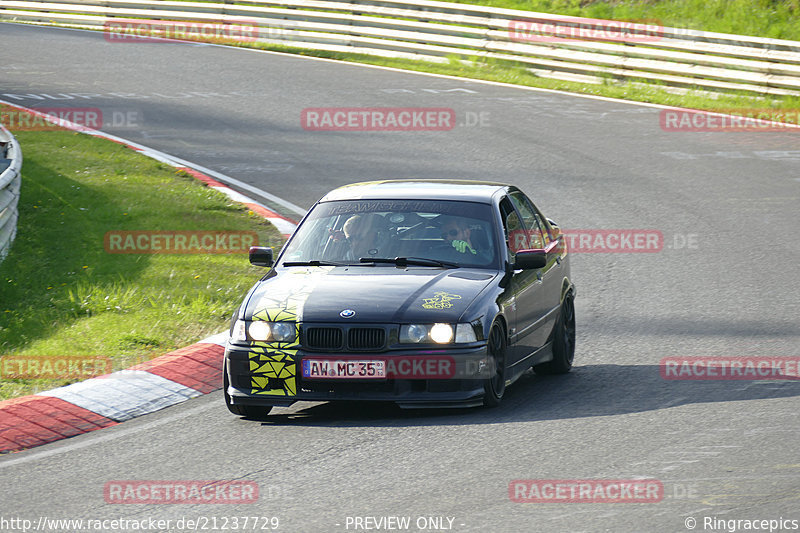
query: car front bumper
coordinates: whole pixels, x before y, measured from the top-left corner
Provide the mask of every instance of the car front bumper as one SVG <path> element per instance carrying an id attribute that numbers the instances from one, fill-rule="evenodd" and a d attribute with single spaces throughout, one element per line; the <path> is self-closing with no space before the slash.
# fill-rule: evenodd
<path id="1" fill-rule="evenodd" d="M 286 350 L 229 344 L 226 349 L 224 370 L 227 374 L 227 392 L 233 405 L 274 406 L 289 406 L 298 401 L 392 401 L 405 408 L 429 407 L 467 407 L 481 405 L 484 392 L 484 380 L 492 376 L 495 368 L 493 359 L 488 355 L 485 342 L 463 348 L 442 350 L 397 350 L 379 353 L 353 353 L 323 354 L 299 350 Z M 402 362 L 430 359 L 452 362 L 452 372 L 426 375 L 424 365 L 416 365 L 416 371 L 394 373 L 391 377 L 379 379 L 324 379 L 303 377 L 302 360 L 320 358 L 337 359 L 384 360 L 388 368 L 411 370 L 411 365 Z"/>

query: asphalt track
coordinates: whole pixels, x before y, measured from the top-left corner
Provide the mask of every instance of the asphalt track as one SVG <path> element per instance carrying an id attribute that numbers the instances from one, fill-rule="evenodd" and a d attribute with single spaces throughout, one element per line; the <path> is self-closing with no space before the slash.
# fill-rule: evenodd
<path id="1" fill-rule="evenodd" d="M 114 427 L 0 458 L 0 514 L 2 518 L 135 519 L 254 516 L 279 517 L 279 532 L 354 531 L 354 517 L 409 516 L 413 525 L 419 517 L 453 517 L 451 532 L 568 531 L 687 531 L 686 520 L 697 519 L 696 531 L 725 531 L 716 520 L 800 519 L 800 465 L 796 453 L 800 427 L 800 383 L 787 381 L 666 381 L 659 376 L 659 360 L 673 356 L 800 356 L 800 290 L 796 279 L 800 260 L 800 135 L 796 132 L 722 133 L 665 132 L 659 126 L 659 108 L 236 49 L 183 43 L 113 43 L 98 33 L 0 24 L 0 98 L 31 107 L 75 106 L 101 109 L 107 121 L 119 111 L 137 119 L 104 130 L 234 177 L 305 208 L 333 187 L 354 181 L 393 177 L 457 177 L 507 181 L 521 186 L 547 215 L 566 228 L 632 228 L 661 230 L 665 248 L 659 253 L 573 254 L 573 274 L 577 287 L 578 349 L 573 373 L 553 378 L 525 376 L 509 390 L 501 408 L 446 411 L 404 411 L 381 405 L 356 406 L 306 403 L 274 411 L 268 422 L 244 421 L 227 413 L 220 394 L 211 394 Z M 299 116 L 305 107 L 447 107 L 455 110 L 459 125 L 448 132 L 315 132 L 302 129 Z M 103 485 L 113 480 L 208 480 L 241 479 L 258 482 L 262 495 L 257 503 L 218 505 L 125 505 L 105 503 Z M 509 482 L 520 479 L 636 479 L 660 479 L 665 495 L 658 503 L 517 503 L 509 500 Z"/>

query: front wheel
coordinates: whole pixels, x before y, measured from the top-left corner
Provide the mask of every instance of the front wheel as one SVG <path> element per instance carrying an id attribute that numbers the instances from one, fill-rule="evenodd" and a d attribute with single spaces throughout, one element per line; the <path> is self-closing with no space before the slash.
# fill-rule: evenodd
<path id="1" fill-rule="evenodd" d="M 227 391 L 229 386 L 227 370 L 223 370 L 223 392 L 226 405 L 229 411 L 233 414 L 249 418 L 257 419 L 262 418 L 268 415 L 272 408 L 271 406 L 236 405 L 232 403 L 231 399 Z"/>
<path id="2" fill-rule="evenodd" d="M 496 322 L 492 325 L 488 341 L 488 354 L 493 357 L 495 364 L 495 374 L 484 382 L 484 405 L 490 407 L 495 407 L 499 405 L 505 391 L 506 355 L 506 340 L 503 326 L 500 323 Z"/>
<path id="3" fill-rule="evenodd" d="M 553 358 L 551 361 L 537 365 L 533 367 L 535 373 L 543 375 L 568 373 L 571 369 L 573 364 L 575 349 L 575 333 L 576 329 L 574 305 L 572 296 L 568 294 L 565 298 L 563 303 L 554 329 L 552 346 Z"/>

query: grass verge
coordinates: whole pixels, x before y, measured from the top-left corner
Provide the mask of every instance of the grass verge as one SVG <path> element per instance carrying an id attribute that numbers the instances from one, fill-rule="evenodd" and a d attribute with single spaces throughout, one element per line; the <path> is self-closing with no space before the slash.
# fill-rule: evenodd
<path id="1" fill-rule="evenodd" d="M 107 231 L 129 230 L 257 231 L 260 244 L 279 247 L 284 240 L 273 226 L 221 194 L 173 168 L 110 141 L 65 131 L 14 132 L 22 147 L 24 159 L 18 233 L 9 255 L 0 266 L 0 354 L 58 358 L 68 356 L 110 356 L 115 370 L 158 356 L 226 329 L 231 315 L 247 290 L 263 271 L 248 264 L 246 254 L 107 254 L 103 239 Z M 0 400 L 60 386 L 76 379 L 0 379 Z"/>
<path id="2" fill-rule="evenodd" d="M 656 21 L 664 26 L 734 34 L 793 40 L 800 40 L 800 0 L 512 0 L 460 0 L 459 3 L 559 14 L 570 16 L 633 21 L 644 20 Z"/>
<path id="3" fill-rule="evenodd" d="M 589 18 L 634 21 L 646 21 L 669 27 L 692 29 L 705 31 L 800 41 L 800 0 L 456 0 L 439 0 L 449 2 Z M 252 6 L 250 2 L 234 0 L 228 4 Z M 198 2 L 219 3 L 219 0 L 179 0 Z"/>

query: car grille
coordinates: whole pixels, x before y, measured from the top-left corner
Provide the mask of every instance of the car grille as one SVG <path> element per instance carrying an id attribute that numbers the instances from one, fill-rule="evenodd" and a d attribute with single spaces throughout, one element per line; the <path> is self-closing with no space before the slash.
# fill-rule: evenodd
<path id="1" fill-rule="evenodd" d="M 386 341 L 386 329 L 382 327 L 315 327 L 305 328 L 302 343 L 305 348 L 315 350 L 337 351 L 350 350 L 379 350 L 385 347 Z"/>
<path id="2" fill-rule="evenodd" d="M 307 329 L 305 337 L 305 343 L 308 348 L 317 349 L 324 349 L 337 350 L 342 348 L 342 330 L 339 328 L 331 328 L 315 327 Z"/>
<path id="3" fill-rule="evenodd" d="M 384 346 L 385 338 L 385 330 L 381 328 L 351 328 L 348 333 L 348 346 L 352 349 L 378 349 Z"/>

